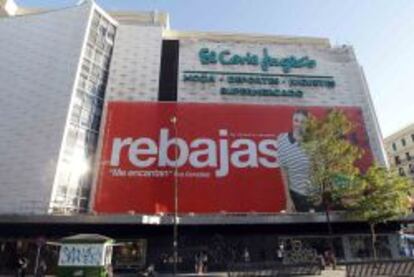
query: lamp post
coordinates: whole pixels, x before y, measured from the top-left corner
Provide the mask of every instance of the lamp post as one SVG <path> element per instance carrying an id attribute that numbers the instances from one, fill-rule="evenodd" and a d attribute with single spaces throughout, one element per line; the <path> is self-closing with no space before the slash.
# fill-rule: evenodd
<path id="1" fill-rule="evenodd" d="M 174 205 L 173 238 L 173 268 L 174 276 L 177 272 L 178 254 L 178 225 L 179 221 L 178 214 L 178 147 L 177 140 L 178 136 L 177 121 L 177 117 L 173 116 L 170 120 L 173 125 L 175 136 L 174 159 L 175 157 L 174 178 Z"/>

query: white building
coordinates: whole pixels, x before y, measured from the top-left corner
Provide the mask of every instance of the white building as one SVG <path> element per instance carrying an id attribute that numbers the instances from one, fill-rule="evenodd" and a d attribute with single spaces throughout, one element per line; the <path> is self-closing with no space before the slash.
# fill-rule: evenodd
<path id="1" fill-rule="evenodd" d="M 393 168 L 397 170 L 401 176 L 406 176 L 414 179 L 414 124 L 411 124 L 384 139 L 384 142 L 388 158 L 389 163 Z"/>
<path id="2" fill-rule="evenodd" d="M 377 161 L 385 163 L 380 132 L 364 75 L 351 47 L 346 46 L 332 47 L 327 39 L 233 34 L 176 32 L 169 29 L 168 15 L 156 12 L 146 13 L 120 12 L 108 14 L 91 1 L 87 1 L 77 6 L 51 11 L 42 11 L 18 8 L 12 1 L 1 1 L 0 18 L 0 92 L 2 96 L 0 107 L 0 213 L 22 213 L 75 212 L 86 210 L 91 187 L 91 179 L 95 170 L 94 159 L 102 115 L 105 117 L 104 101 L 162 101 L 228 103 L 245 103 L 302 106 L 355 106 L 361 108 L 371 148 Z M 336 85 L 301 86 L 301 97 L 265 97 L 267 86 L 254 87 L 256 95 L 246 96 L 245 89 L 253 89 L 250 83 L 229 84 L 225 89 L 221 83 L 206 83 L 187 79 L 192 76 L 283 75 L 280 67 L 271 67 L 265 72 L 257 66 L 250 66 L 221 63 L 202 64 L 199 56 L 202 48 L 218 53 L 231 50 L 231 54 L 243 55 L 247 53 L 263 56 L 265 48 L 269 55 L 288 56 L 307 56 L 318 61 L 316 68 L 295 68 L 294 75 L 285 77 L 298 77 L 311 73 L 319 80 L 332 82 Z M 283 83 L 279 88 L 288 90 L 290 85 Z"/>
<path id="3" fill-rule="evenodd" d="M 84 210 L 89 193 L 90 165 L 95 149 L 114 37 L 117 23 L 91 1 L 81 5 L 58 10 L 0 18 L 0 53 L 2 62 L 0 66 L 0 89 L 2 96 L 0 112 L 0 213 L 38 213 L 74 211 Z"/>
<path id="4" fill-rule="evenodd" d="M 0 1 L 0 54 L 2 62 L 0 68 L 0 89 L 2 96 L 0 112 L 0 151 L 2 155 L 0 162 L 0 213 L 45 213 L 49 212 L 66 213 L 86 211 L 93 169 L 93 161 L 98 135 L 115 36 L 118 26 L 119 30 L 116 40 L 119 46 L 114 53 L 118 62 L 113 63 L 113 76 L 118 71 L 117 64 L 121 64 L 123 70 L 134 72 L 139 69 L 136 65 L 141 63 L 130 63 L 126 69 L 123 60 L 124 55 L 154 64 L 154 70 L 147 73 L 148 78 L 136 83 L 142 86 L 140 93 L 148 88 L 153 94 L 158 92 L 158 72 L 157 61 L 161 45 L 161 28 L 168 28 L 168 16 L 163 13 L 116 12 L 110 16 L 92 1 L 84 1 L 76 6 L 54 10 L 30 9 L 19 7 L 11 0 Z M 148 86 L 141 85 L 148 81 Z M 152 41 L 156 43 L 140 43 Z"/>

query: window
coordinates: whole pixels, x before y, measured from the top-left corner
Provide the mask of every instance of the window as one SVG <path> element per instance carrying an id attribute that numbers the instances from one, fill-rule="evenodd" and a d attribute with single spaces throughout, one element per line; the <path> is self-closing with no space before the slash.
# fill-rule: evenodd
<path id="1" fill-rule="evenodd" d="M 110 59 L 108 57 L 104 57 L 103 61 L 102 66 L 104 69 L 108 69 L 110 64 Z"/>
<path id="2" fill-rule="evenodd" d="M 104 53 L 108 56 L 110 56 L 112 48 L 112 45 L 107 42 L 104 48 L 103 47 Z"/>
<path id="3" fill-rule="evenodd" d="M 90 145 L 95 146 L 97 143 L 98 138 L 97 133 L 92 132 L 90 131 L 87 132 L 87 138 L 86 136 L 87 142 L 87 144 Z"/>
<path id="4" fill-rule="evenodd" d="M 81 74 L 79 80 L 79 84 L 78 86 L 83 89 L 85 89 L 87 82 L 87 76 L 86 76 L 82 74 L 82 76 Z"/>
<path id="5" fill-rule="evenodd" d="M 394 143 L 392 143 L 392 147 L 395 152 L 397 149 L 396 144 Z"/>
<path id="6" fill-rule="evenodd" d="M 93 45 L 96 43 L 97 39 L 97 34 L 95 32 L 91 31 L 89 38 L 89 42 Z"/>
<path id="7" fill-rule="evenodd" d="M 97 105 L 94 110 L 93 113 L 95 116 L 101 116 L 102 114 L 102 107 Z"/>
<path id="8" fill-rule="evenodd" d="M 100 119 L 101 119 L 100 116 L 95 115 L 93 118 L 91 126 L 92 129 L 95 130 L 99 131 Z"/>
<path id="9" fill-rule="evenodd" d="M 353 259 L 366 259 L 374 256 L 370 247 L 371 241 L 369 236 L 353 235 L 349 237 L 350 253 Z M 378 236 L 377 245 L 377 253 L 378 257 L 380 257 L 384 259 L 388 259 L 392 257 L 391 250 L 391 244 L 388 236 L 380 235 L 382 236 Z"/>
<path id="10" fill-rule="evenodd" d="M 81 107 L 79 105 L 75 105 L 74 104 L 72 113 L 71 118 L 71 122 L 72 122 L 76 124 L 79 122 L 80 115 L 81 113 Z"/>
<path id="11" fill-rule="evenodd" d="M 401 163 L 399 156 L 395 156 L 394 158 L 395 160 L 395 164 L 398 165 Z"/>
<path id="12" fill-rule="evenodd" d="M 408 152 L 405 153 L 407 161 L 410 161 L 411 159 L 410 153 Z"/>
<path id="13" fill-rule="evenodd" d="M 99 36 L 102 38 L 106 37 L 108 31 L 106 27 L 101 25 L 100 27 L 99 25 Z"/>
<path id="14" fill-rule="evenodd" d="M 101 85 L 100 83 L 97 89 L 97 96 L 101 98 L 104 98 L 105 90 L 105 85 L 101 83 Z"/>
<path id="15" fill-rule="evenodd" d="M 406 141 L 403 137 L 401 140 L 402 146 L 406 146 Z"/>
<path id="16" fill-rule="evenodd" d="M 88 74 L 90 70 L 90 61 L 86 60 L 84 60 L 82 66 L 82 70 L 84 74 Z"/>
<path id="17" fill-rule="evenodd" d="M 403 168 L 401 166 L 399 169 L 399 175 L 401 176 L 405 176 L 405 173 Z"/>
<path id="18" fill-rule="evenodd" d="M 414 165 L 413 164 L 409 164 L 409 171 L 410 173 L 414 173 Z"/>
<path id="19" fill-rule="evenodd" d="M 66 183 L 60 183 L 59 187 L 58 185 L 57 194 L 57 198 L 59 198 L 63 201 L 66 196 L 68 188 L 66 185 Z"/>
<path id="20" fill-rule="evenodd" d="M 84 127 L 89 128 L 91 123 L 90 114 L 90 112 L 84 110 L 81 115 L 80 120 L 80 125 Z"/>
<path id="21" fill-rule="evenodd" d="M 67 145 L 68 147 L 72 147 L 76 142 L 78 133 L 76 129 L 72 128 L 70 128 L 68 129 L 67 138 Z"/>
<path id="22" fill-rule="evenodd" d="M 92 58 L 93 54 L 93 48 L 92 46 L 88 44 L 86 48 L 85 54 L 87 56 L 85 57 Z"/>
<path id="23" fill-rule="evenodd" d="M 102 50 L 105 50 L 105 42 L 102 40 L 97 40 L 95 36 L 95 40 L 96 40 L 95 42 L 97 47 Z"/>
<path id="24" fill-rule="evenodd" d="M 93 18 L 91 26 L 96 28 L 99 24 L 100 20 L 100 15 L 97 13 L 95 13 L 93 17 Z"/>
<path id="25" fill-rule="evenodd" d="M 114 41 L 114 36 L 116 35 L 112 32 L 108 31 L 106 36 L 106 40 L 109 45 L 113 45 Z"/>
<path id="26" fill-rule="evenodd" d="M 411 134 L 411 138 L 414 143 L 414 134 Z"/>
<path id="27" fill-rule="evenodd" d="M 100 75 L 102 70 L 101 69 L 99 66 L 95 65 L 93 65 L 92 74 L 94 77 L 99 78 Z M 98 51 L 97 54 L 98 56 Z"/>
<path id="28" fill-rule="evenodd" d="M 101 52 L 97 51 L 95 53 L 95 62 L 100 65 L 102 65 L 104 60 L 104 56 Z"/>
<path id="29" fill-rule="evenodd" d="M 84 109 L 89 111 L 93 110 L 93 108 L 95 105 L 95 97 L 94 97 L 90 95 L 84 95 L 84 101 L 82 107 Z"/>
<path id="30" fill-rule="evenodd" d="M 101 82 L 103 85 L 107 83 L 108 77 L 108 72 L 106 71 L 104 71 L 101 76 Z"/>
<path id="31" fill-rule="evenodd" d="M 77 146 L 82 150 L 84 150 L 87 134 L 87 131 L 81 128 L 78 129 Z"/>

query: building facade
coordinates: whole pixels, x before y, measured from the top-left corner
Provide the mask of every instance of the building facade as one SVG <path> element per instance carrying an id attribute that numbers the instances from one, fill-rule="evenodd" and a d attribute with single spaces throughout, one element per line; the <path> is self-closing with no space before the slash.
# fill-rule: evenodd
<path id="1" fill-rule="evenodd" d="M 118 22 L 90 0 L 78 6 L 52 11 L 42 11 L 17 7 L 13 1 L 5 1 L 2 5 L 3 15 L 0 26 L 2 32 L 1 47 L 3 61 L 1 71 L 1 88 L 3 97 L 1 129 L 3 136 L 0 146 L 3 157 L 1 167 L 1 196 L 0 213 L 15 213 L 19 214 L 32 213 L 44 214 L 49 213 L 74 213 L 87 211 L 91 185 L 93 164 L 108 77 L 114 42 Z M 158 25 L 163 24 L 153 19 L 155 15 L 142 13 L 134 14 L 123 13 L 114 15 L 120 22 L 132 22 L 136 25 Z M 16 146 L 10 148 L 10 143 Z"/>
<path id="2" fill-rule="evenodd" d="M 385 138 L 384 142 L 389 163 L 391 167 L 397 169 L 401 176 L 405 176 L 409 177 L 413 179 L 414 177 L 414 124 L 412 124 L 399 131 Z"/>
<path id="3" fill-rule="evenodd" d="M 194 256 L 203 251 L 209 255 L 211 270 L 225 270 L 229 262 L 240 263 L 247 248 L 253 261 L 274 261 L 278 246 L 301 241 L 304 248 L 322 252 L 326 247 L 328 233 L 323 214 L 311 207 L 293 209 L 287 204 L 295 191 L 306 195 L 304 182 L 290 188 L 288 184 L 306 180 L 306 163 L 296 170 L 291 157 L 297 155 L 306 160 L 293 133 L 297 114 L 323 117 L 333 108 L 342 110 L 357 127 L 348 139 L 366 150 L 359 166 L 364 170 L 374 161 L 385 164 L 381 135 L 364 74 L 351 46 L 332 46 L 327 39 L 315 38 L 173 31 L 169 28 L 167 13 L 106 12 L 92 1 L 85 1 L 77 6 L 51 11 L 18 8 L 9 0 L 2 3 L 0 22 L 0 56 L 3 62 L 0 66 L 0 142 L 0 251 L 5 268 L 13 263 L 10 254 L 25 250 L 35 255 L 39 242 L 75 233 L 100 233 L 128 243 L 115 251 L 114 265 L 118 270 L 140 269 L 153 263 L 158 271 L 171 271 L 174 260 L 182 271 L 194 271 Z M 332 214 L 336 254 L 341 261 L 369 258 L 369 228 L 365 223 L 348 220 L 340 211 Z M 398 257 L 398 223 L 380 226 L 380 257 Z M 43 251 L 52 265 L 56 258 L 56 249 L 45 247 Z M 172 244 L 177 246 L 178 256 L 175 261 Z M 281 150 L 284 143 L 289 150 Z"/>

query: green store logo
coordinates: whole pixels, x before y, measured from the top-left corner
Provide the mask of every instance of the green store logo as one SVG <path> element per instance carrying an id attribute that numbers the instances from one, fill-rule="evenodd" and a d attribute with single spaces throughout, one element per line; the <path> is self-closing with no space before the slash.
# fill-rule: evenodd
<path id="1" fill-rule="evenodd" d="M 204 65 L 212 64 L 231 65 L 243 65 L 260 66 L 262 71 L 268 71 L 272 67 L 280 67 L 284 73 L 289 73 L 292 69 L 299 68 L 309 68 L 311 69 L 316 67 L 316 60 L 311 59 L 307 56 L 299 57 L 293 56 L 283 57 L 279 58 L 270 56 L 267 47 L 263 49 L 261 58 L 260 56 L 255 54 L 252 54 L 248 52 L 243 55 L 238 54 L 234 54 L 229 50 L 225 50 L 217 52 L 208 48 L 203 48 L 199 50 L 198 56 L 200 63 Z"/>

